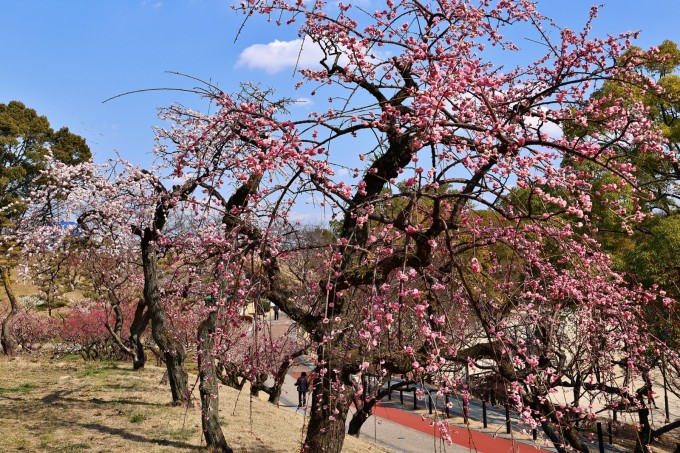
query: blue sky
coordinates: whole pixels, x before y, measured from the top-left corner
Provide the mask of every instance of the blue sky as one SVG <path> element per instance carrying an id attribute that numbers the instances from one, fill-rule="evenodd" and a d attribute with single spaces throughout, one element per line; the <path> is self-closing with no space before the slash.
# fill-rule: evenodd
<path id="1" fill-rule="evenodd" d="M 237 90 L 240 81 L 254 81 L 279 88 L 281 93 L 291 95 L 290 87 L 294 84 L 291 63 L 297 55 L 295 44 L 296 28 L 276 28 L 256 19 L 250 22 L 238 39 L 234 42 L 243 17 L 230 9 L 230 2 L 223 0 L 3 0 L 2 5 L 3 16 L 0 39 L 3 44 L 2 67 L 0 71 L 0 102 L 19 100 L 46 116 L 55 128 L 65 126 L 85 137 L 100 162 L 118 152 L 126 159 L 147 165 L 153 142 L 152 126 L 160 124 L 155 110 L 176 101 L 200 107 L 197 97 L 174 91 L 158 91 L 125 96 L 102 104 L 105 99 L 132 90 L 166 87 L 192 88 L 196 83 L 164 72 L 176 71 L 212 81 L 228 92 Z M 637 45 L 644 47 L 658 44 L 665 39 L 680 41 L 680 4 L 675 0 L 609 0 L 594 27 L 595 35 L 631 30 L 643 31 Z M 588 9 L 594 0 L 540 0 L 540 10 L 564 26 L 578 27 L 588 16 Z M 377 0 L 360 0 L 362 6 L 370 10 Z"/>

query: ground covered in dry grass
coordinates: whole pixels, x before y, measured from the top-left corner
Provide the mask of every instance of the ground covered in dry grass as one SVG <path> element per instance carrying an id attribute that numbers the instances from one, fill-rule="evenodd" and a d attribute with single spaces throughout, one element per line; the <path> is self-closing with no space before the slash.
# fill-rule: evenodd
<path id="1" fill-rule="evenodd" d="M 18 451 L 35 452 L 140 452 L 201 451 L 204 446 L 200 426 L 200 411 L 198 402 L 191 408 L 171 406 L 169 388 L 160 383 L 164 369 L 152 365 L 140 371 L 132 371 L 130 364 L 113 362 L 84 362 L 79 356 L 56 359 L 23 356 L 12 359 L 0 356 L 0 450 L 4 452 Z M 228 388 L 223 388 L 220 393 L 223 428 L 229 442 L 236 452 L 298 452 L 304 433 L 304 417 L 285 407 L 278 407 Z M 345 441 L 345 452 L 386 452 L 381 447 L 350 437 Z"/>

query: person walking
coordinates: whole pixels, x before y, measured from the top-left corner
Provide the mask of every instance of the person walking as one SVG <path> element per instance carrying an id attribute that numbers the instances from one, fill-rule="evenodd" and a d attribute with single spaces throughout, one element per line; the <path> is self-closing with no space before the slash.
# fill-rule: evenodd
<path id="1" fill-rule="evenodd" d="M 302 407 L 306 405 L 306 394 L 308 390 L 308 385 L 307 376 L 306 372 L 302 372 L 300 376 L 296 381 L 294 385 L 297 387 L 298 393 L 298 397 L 299 401 L 298 408 Z"/>
<path id="2" fill-rule="evenodd" d="M 279 307 L 277 305 L 273 305 L 274 316 L 274 320 L 278 320 L 279 318 Z"/>

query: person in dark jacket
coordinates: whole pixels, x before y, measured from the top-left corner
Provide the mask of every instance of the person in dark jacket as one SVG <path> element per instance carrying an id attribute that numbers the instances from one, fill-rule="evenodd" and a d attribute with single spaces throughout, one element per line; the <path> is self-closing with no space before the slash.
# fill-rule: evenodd
<path id="1" fill-rule="evenodd" d="M 308 385 L 307 376 L 306 372 L 302 372 L 300 378 L 299 376 L 294 385 L 297 387 L 299 400 L 298 408 L 302 407 L 306 405 L 306 394 L 308 390 Z"/>

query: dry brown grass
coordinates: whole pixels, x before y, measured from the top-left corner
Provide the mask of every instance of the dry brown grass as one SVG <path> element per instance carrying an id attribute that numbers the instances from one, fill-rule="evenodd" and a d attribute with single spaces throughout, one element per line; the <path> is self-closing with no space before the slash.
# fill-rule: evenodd
<path id="1" fill-rule="evenodd" d="M 142 371 L 132 371 L 128 364 L 112 362 L 84 362 L 78 356 L 55 360 L 37 357 L 20 357 L 13 359 L 0 357 L 0 447 L 1 451 L 54 452 L 138 452 L 201 451 L 204 445 L 201 434 L 199 404 L 192 408 L 173 407 L 168 404 L 170 399 L 169 388 L 160 384 L 164 369 L 150 365 Z M 224 387 L 220 392 L 222 424 L 229 443 L 236 452 L 299 452 L 304 429 L 304 417 L 287 408 L 278 408 L 266 402 Z M 346 439 L 344 452 L 387 452 L 381 447 L 350 437 Z"/>

